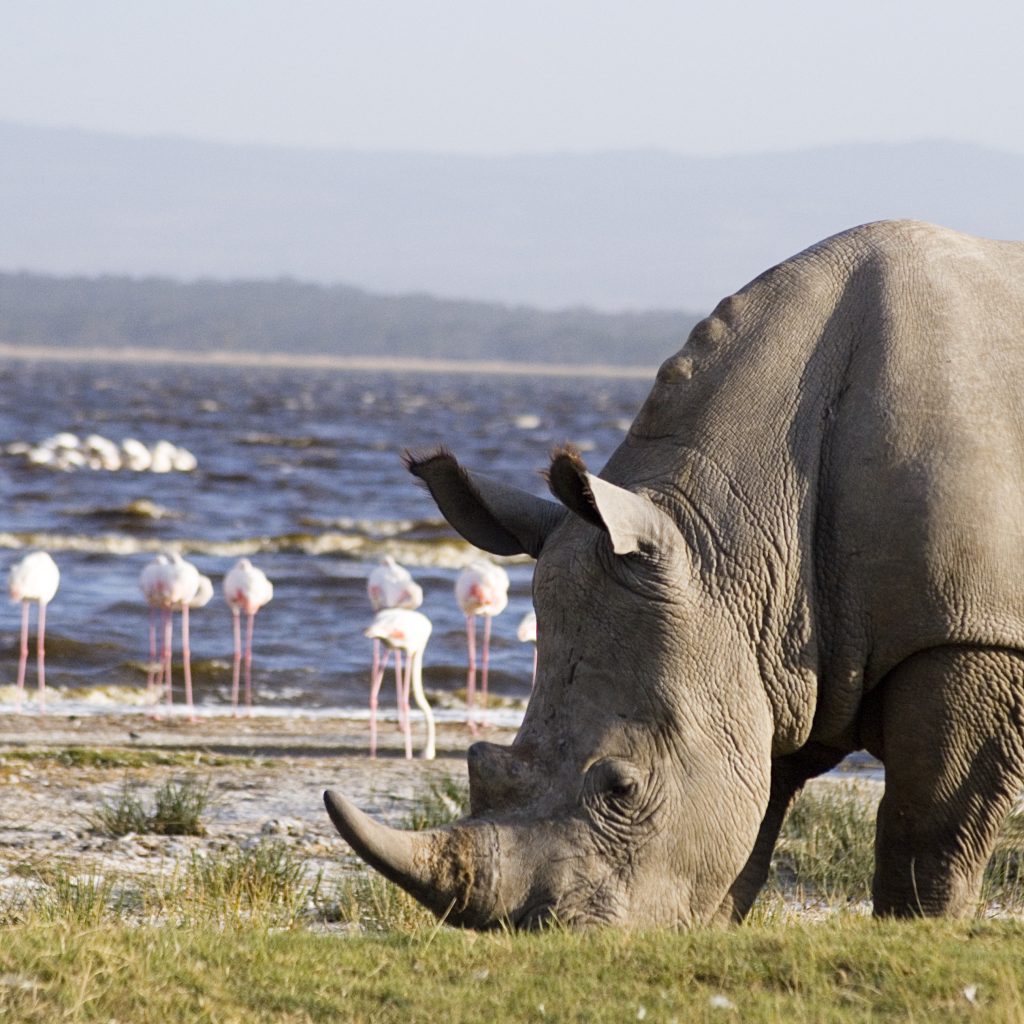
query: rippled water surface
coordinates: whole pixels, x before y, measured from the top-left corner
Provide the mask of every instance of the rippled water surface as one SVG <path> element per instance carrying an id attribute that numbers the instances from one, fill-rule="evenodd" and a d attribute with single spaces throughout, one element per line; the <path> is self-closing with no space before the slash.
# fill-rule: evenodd
<path id="1" fill-rule="evenodd" d="M 21 456 L 0 455 L 4 504 L 0 532 L 0 569 L 21 558 L 24 548 L 46 547 L 60 564 L 62 585 L 48 612 L 48 682 L 66 698 L 130 700 L 145 683 L 148 615 L 138 587 L 139 572 L 156 553 L 174 544 L 215 582 L 216 599 L 192 617 L 192 646 L 199 700 L 210 707 L 224 704 L 230 687 L 231 619 L 220 595 L 220 580 L 238 556 L 249 555 L 275 582 L 275 599 L 257 617 L 254 678 L 259 702 L 266 708 L 364 708 L 371 643 L 361 635 L 370 618 L 365 574 L 387 552 L 408 566 L 425 591 L 424 612 L 435 622 L 425 661 L 426 689 L 451 690 L 464 686 L 466 633 L 452 593 L 457 571 L 473 554 L 440 519 L 429 497 L 401 466 L 400 450 L 447 442 L 465 463 L 544 494 L 540 477 L 552 444 L 570 440 L 599 468 L 615 448 L 649 388 L 649 381 L 525 376 L 380 374 L 314 370 L 11 362 L 0 364 L 0 445 L 38 441 L 61 430 L 154 442 L 163 438 L 191 449 L 200 463 L 193 473 L 64 472 L 28 465 Z M 531 562 L 508 564 L 512 582 L 509 609 L 494 622 L 492 689 L 510 696 L 526 697 L 533 654 L 515 639 L 516 625 L 530 606 Z M 6 604 L 0 622 L 0 689 L 8 699 L 16 673 L 19 610 Z"/>

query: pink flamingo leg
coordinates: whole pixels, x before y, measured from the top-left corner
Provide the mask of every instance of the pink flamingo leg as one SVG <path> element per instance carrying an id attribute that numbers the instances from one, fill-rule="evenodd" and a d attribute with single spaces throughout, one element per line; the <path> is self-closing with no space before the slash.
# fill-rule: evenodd
<path id="1" fill-rule="evenodd" d="M 396 701 L 398 723 L 400 731 L 406 732 L 408 723 L 407 706 L 404 689 L 403 656 L 401 649 L 394 649 L 395 663 Z"/>
<path id="2" fill-rule="evenodd" d="M 248 612 L 245 658 L 244 664 L 245 670 L 245 698 L 249 716 L 252 716 L 252 691 L 251 682 L 252 648 L 255 612 Z"/>
<path id="3" fill-rule="evenodd" d="M 488 615 L 484 615 L 481 674 L 481 705 L 483 710 L 481 721 L 483 725 L 487 726 L 488 704 L 488 680 L 489 652 L 492 617 Z"/>
<path id="4" fill-rule="evenodd" d="M 380 658 L 380 639 L 374 639 L 374 660 L 371 680 L 370 703 L 370 757 L 376 757 L 377 749 L 377 717 L 379 693 L 387 666 L 390 652 L 386 651 L 382 662 Z"/>
<path id="5" fill-rule="evenodd" d="M 39 709 L 41 714 L 45 714 L 45 633 L 46 603 L 40 600 L 39 606 L 37 630 L 37 656 L 39 699 Z"/>
<path id="6" fill-rule="evenodd" d="M 468 657 L 469 664 L 467 676 L 467 694 L 466 698 L 467 710 L 467 724 L 472 734 L 476 734 L 477 728 L 474 712 L 476 677 L 475 617 L 467 614 L 466 621 Z"/>
<path id="7" fill-rule="evenodd" d="M 162 664 L 159 673 L 155 666 L 157 661 L 156 620 L 156 608 L 150 605 L 149 616 L 149 663 L 147 669 L 147 700 L 151 702 L 155 700 L 156 681 L 158 677 L 162 675 Z"/>
<path id="8" fill-rule="evenodd" d="M 402 666 L 401 652 L 397 648 L 395 652 L 395 676 L 398 704 L 399 722 L 405 739 L 405 755 L 407 759 L 412 759 L 411 734 L 411 727 L 409 719 L 408 702 L 406 694 L 406 683 Z"/>
<path id="9" fill-rule="evenodd" d="M 18 693 L 18 709 L 20 712 L 25 681 L 28 653 L 29 605 L 28 601 L 22 601 L 22 613 L 20 647 L 19 664 L 17 683 Z"/>
<path id="10" fill-rule="evenodd" d="M 412 759 L 412 737 L 411 722 L 410 699 L 413 664 L 416 657 L 415 652 L 407 652 L 404 674 L 403 695 L 405 707 L 406 730 L 405 734 L 406 746 L 406 759 Z"/>
<path id="11" fill-rule="evenodd" d="M 182 649 L 186 704 L 188 709 L 189 721 L 194 722 L 195 718 L 193 701 L 190 659 L 189 616 L 189 605 L 185 602 L 182 606 Z"/>
<path id="12" fill-rule="evenodd" d="M 231 698 L 232 702 L 233 716 L 237 717 L 241 661 L 241 644 L 240 613 L 237 608 L 232 608 L 234 650 Z"/>
<path id="13" fill-rule="evenodd" d="M 168 708 L 173 707 L 172 658 L 172 644 L 173 622 L 171 608 L 162 609 L 164 632 L 164 646 L 163 650 L 164 678 Z"/>

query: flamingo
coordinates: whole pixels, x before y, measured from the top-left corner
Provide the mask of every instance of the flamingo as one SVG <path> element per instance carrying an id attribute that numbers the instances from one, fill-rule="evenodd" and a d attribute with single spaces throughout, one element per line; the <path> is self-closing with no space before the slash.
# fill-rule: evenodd
<path id="1" fill-rule="evenodd" d="M 164 659 L 157 662 L 156 620 L 158 612 L 163 610 L 164 573 L 169 563 L 167 556 L 161 554 L 143 568 L 139 578 L 139 586 L 150 609 L 149 620 L 149 640 L 150 658 L 147 674 L 147 694 L 149 699 L 155 702 L 157 690 L 163 686 Z"/>
<path id="2" fill-rule="evenodd" d="M 179 610 L 182 616 L 182 654 L 186 704 L 190 720 L 195 721 L 190 660 L 189 610 L 199 590 L 200 575 L 196 567 L 182 558 L 177 551 L 168 556 L 159 556 L 145 568 L 140 576 L 140 586 L 151 610 L 150 645 L 151 657 L 155 657 L 155 611 L 159 610 L 162 616 L 163 632 L 162 666 L 159 677 L 166 689 L 168 707 L 173 706 L 172 648 L 173 612 Z"/>
<path id="3" fill-rule="evenodd" d="M 489 651 L 492 618 L 504 610 L 508 602 L 509 578 L 504 569 L 484 559 L 472 561 L 459 575 L 455 585 L 456 600 L 466 617 L 467 642 L 469 665 L 467 677 L 467 723 L 474 734 L 477 730 L 474 714 L 476 675 L 476 630 L 475 617 L 480 614 L 484 619 L 481 665 L 481 690 L 483 709 L 487 708 Z"/>
<path id="4" fill-rule="evenodd" d="M 250 715 L 252 706 L 251 681 L 252 644 L 255 614 L 273 598 L 273 586 L 265 574 L 246 558 L 241 558 L 226 575 L 223 582 L 223 593 L 233 615 L 234 655 L 232 689 L 232 710 L 237 717 L 239 680 L 242 652 L 240 618 L 242 610 L 247 614 L 247 631 L 245 651 L 245 699 Z"/>
<path id="5" fill-rule="evenodd" d="M 37 664 L 39 703 L 40 712 L 45 713 L 45 625 L 46 607 L 53 598 L 58 588 L 60 575 L 57 565 L 48 553 L 40 551 L 31 553 L 10 568 L 8 582 L 11 602 L 22 602 L 22 614 L 20 652 L 17 684 L 19 711 L 24 689 L 28 652 L 29 603 L 36 600 L 39 604 L 37 630 Z"/>
<path id="6" fill-rule="evenodd" d="M 422 588 L 414 582 L 410 573 L 390 556 L 386 556 L 370 573 L 367 582 L 368 597 L 374 612 L 392 608 L 415 610 L 422 604 L 423 596 Z M 374 636 L 371 676 L 370 753 L 375 756 L 377 735 L 376 700 L 386 667 L 391 648 L 389 647 L 382 664 L 380 656 L 381 639 Z M 397 678 L 401 676 L 401 649 L 395 648 Z M 399 724 L 405 729 L 407 724 L 403 718 L 402 702 L 399 701 Z"/>
<path id="7" fill-rule="evenodd" d="M 206 606 L 212 598 L 214 590 L 212 582 L 210 578 L 200 573 L 196 592 L 192 599 L 188 602 L 190 609 L 194 610 L 202 608 Z"/>
<path id="8" fill-rule="evenodd" d="M 174 609 L 180 611 L 182 619 L 182 655 L 186 697 L 190 721 L 195 721 L 192 687 L 190 637 L 190 614 L 192 610 L 201 608 L 208 604 L 213 594 L 212 581 L 204 575 L 200 574 L 194 565 L 183 560 L 180 555 L 173 555 L 172 560 L 172 569 L 175 574 L 175 586 L 172 593 L 175 598 Z"/>
<path id="9" fill-rule="evenodd" d="M 427 738 L 421 756 L 425 759 L 435 759 L 435 725 L 432 711 L 424 694 L 422 680 L 422 662 L 423 654 L 432 630 L 432 623 L 423 613 L 409 609 L 392 608 L 379 611 L 365 632 L 366 636 L 380 641 L 396 653 L 395 670 L 400 718 L 404 723 L 405 757 L 412 758 L 411 726 L 409 720 L 409 690 L 426 719 Z M 379 680 L 371 695 L 371 721 L 375 721 L 377 696 Z M 407 654 L 404 676 L 401 670 L 398 654 L 403 651 Z M 371 733 L 371 756 L 375 756 L 375 733 Z"/>
<path id="10" fill-rule="evenodd" d="M 535 611 L 531 610 L 524 615 L 517 629 L 517 638 L 520 642 L 533 644 L 533 672 L 531 680 L 531 693 L 535 684 L 537 671 L 537 619 Z"/>

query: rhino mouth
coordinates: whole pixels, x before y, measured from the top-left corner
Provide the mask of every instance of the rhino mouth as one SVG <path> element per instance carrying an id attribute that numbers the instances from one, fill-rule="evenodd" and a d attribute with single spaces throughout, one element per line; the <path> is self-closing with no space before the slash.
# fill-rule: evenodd
<path id="1" fill-rule="evenodd" d="M 554 906 L 549 900 L 526 907 L 511 923 L 515 929 L 525 931 L 536 931 L 568 923 L 556 913 Z"/>

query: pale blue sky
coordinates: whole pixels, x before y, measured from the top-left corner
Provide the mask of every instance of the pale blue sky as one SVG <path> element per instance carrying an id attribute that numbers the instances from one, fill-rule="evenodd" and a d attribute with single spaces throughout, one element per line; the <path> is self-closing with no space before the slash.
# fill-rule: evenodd
<path id="1" fill-rule="evenodd" d="M 953 139 L 1024 153 L 1024 5 L 1014 0 L 842 0 L 807 0 L 671 2 L 667 0 L 337 0 L 88 0 L 9 0 L 0 19 L 0 119 L 26 123 L 230 141 L 340 148 L 421 150 L 489 154 L 653 147 L 700 155 L 794 149 L 837 142 Z"/>

